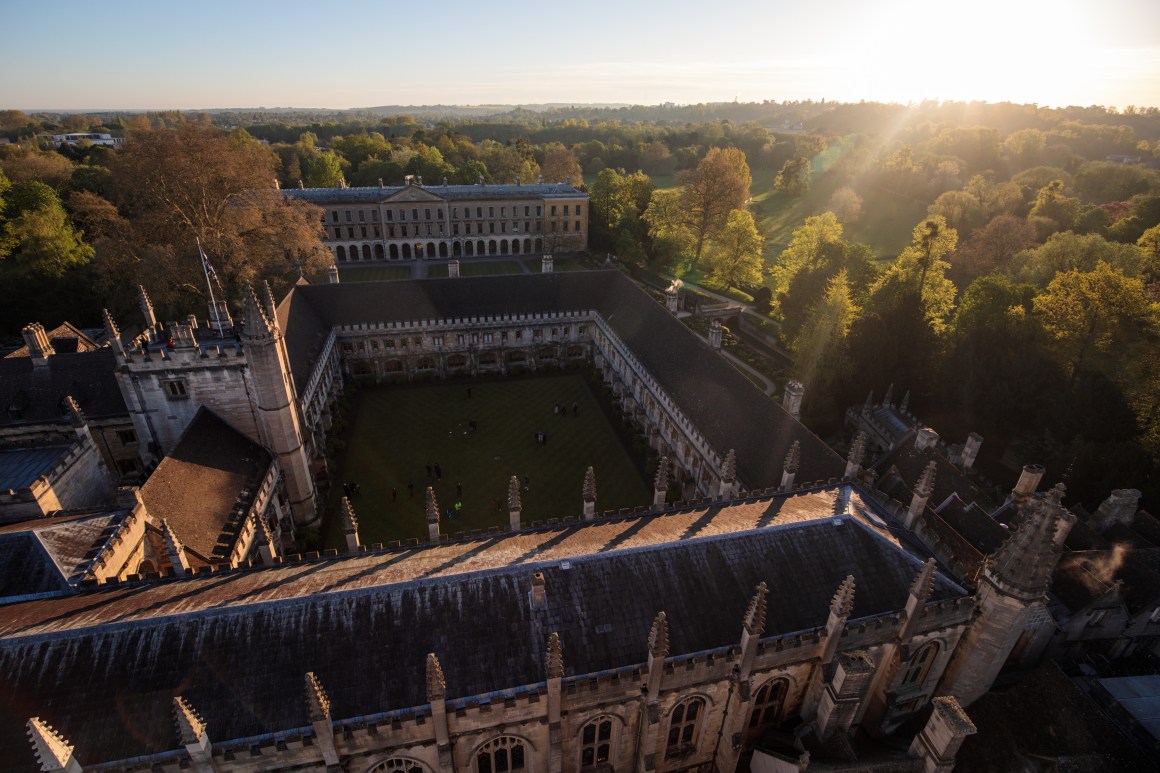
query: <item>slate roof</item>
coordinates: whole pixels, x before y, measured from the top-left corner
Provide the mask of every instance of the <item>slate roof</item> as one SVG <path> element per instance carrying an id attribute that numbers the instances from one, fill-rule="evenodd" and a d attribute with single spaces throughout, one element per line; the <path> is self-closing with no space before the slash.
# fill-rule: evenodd
<path id="1" fill-rule="evenodd" d="M 41 543 L 33 534 L 26 532 L 0 535 L 0 599 L 65 590 L 68 586 Z"/>
<path id="2" fill-rule="evenodd" d="M 0 617 L 0 748 L 27 749 L 22 724 L 38 714 L 74 743 L 82 764 L 177 748 L 169 707 L 172 696 L 181 692 L 207 720 L 212 738 L 219 741 L 306 726 L 301 675 L 314 670 L 331 698 L 335 718 L 363 716 L 426 704 L 424 656 L 439 654 L 451 700 L 543 682 L 544 642 L 551 631 L 560 632 L 568 676 L 644 663 L 648 630 L 658 610 L 668 613 L 673 656 L 736 644 L 745 607 L 759 581 L 769 584 L 767 637 L 823 626 L 833 593 L 848 573 L 857 579 L 854 619 L 901 609 L 922 562 L 889 539 L 889 531 L 859 513 L 867 504 L 847 487 L 827 491 L 542 532 L 495 536 L 462 544 L 358 555 L 86 593 L 10 605 Z M 547 608 L 533 610 L 528 601 L 533 572 L 545 574 Z M 966 592 L 939 576 L 932 600 L 961 596 Z M 581 553 L 563 561 L 550 553 L 574 538 Z M 652 529 L 657 543 L 625 547 L 643 531 Z M 830 517 L 846 494 L 852 496 L 851 515 Z M 499 565 L 475 565 L 496 546 Z M 717 521 L 734 519 L 731 532 L 714 530 Z M 34 770 L 31 752 L 17 769 Z M 521 560 L 502 548 L 511 539 Z M 545 550 L 523 551 L 530 540 Z"/>
<path id="3" fill-rule="evenodd" d="M 67 322 L 63 323 L 46 334 L 52 347 L 57 354 L 62 354 L 93 351 L 100 348 L 99 344 L 87 335 L 80 329 Z M 5 355 L 5 358 L 29 357 L 30 353 L 28 346 L 25 345 Z"/>
<path id="4" fill-rule="evenodd" d="M 533 198 L 563 198 L 587 195 L 567 183 L 538 183 L 532 184 L 443 185 L 328 188 L 285 189 L 283 193 L 289 197 L 305 200 L 320 205 L 352 203 L 378 203 L 408 188 L 415 188 L 447 200 L 475 200 Z"/>
<path id="5" fill-rule="evenodd" d="M 16 490 L 28 488 L 43 474 L 52 468 L 57 461 L 68 452 L 70 446 L 61 445 L 35 448 L 10 448 L 0 449 L 0 491 L 11 489 Z"/>
<path id="6" fill-rule="evenodd" d="M 66 395 L 72 395 L 85 415 L 90 418 L 127 416 L 128 412 L 115 377 L 116 360 L 112 349 L 105 347 L 98 350 L 49 356 L 47 367 L 35 368 L 30 357 L 13 357 L 0 359 L 0 427 L 25 423 L 58 422 L 64 420 L 63 401 Z"/>
<path id="7" fill-rule="evenodd" d="M 735 448 L 740 479 L 753 489 L 779 485 L 785 456 L 794 440 L 801 444 L 801 465 L 797 481 L 813 481 L 841 477 L 845 465 L 840 456 L 726 362 L 703 341 L 617 270 L 579 272 L 295 286 L 278 310 L 287 331 L 287 347 L 300 395 L 316 358 L 321 332 L 335 325 L 526 313 L 597 310 L 721 455 Z"/>
<path id="8" fill-rule="evenodd" d="M 151 516 L 167 521 L 185 547 L 207 563 L 228 563 L 228 556 L 238 525 L 230 519 L 233 506 L 245 490 L 255 491 L 272 462 L 268 452 L 228 425 L 211 410 L 202 406 L 172 452 L 162 460 L 141 489 L 141 496 Z"/>
<path id="9" fill-rule="evenodd" d="M 22 595 L 65 590 L 79 582 L 112 533 L 125 517 L 127 510 L 121 508 L 93 513 L 79 513 L 31 520 L 0 528 L 0 604 L 4 599 Z"/>

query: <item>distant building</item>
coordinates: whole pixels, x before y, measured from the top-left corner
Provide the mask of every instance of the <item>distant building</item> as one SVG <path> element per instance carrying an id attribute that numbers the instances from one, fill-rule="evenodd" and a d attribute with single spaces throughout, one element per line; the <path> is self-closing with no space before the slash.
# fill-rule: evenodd
<path id="1" fill-rule="evenodd" d="M 119 147 L 124 143 L 124 139 L 107 133 L 80 132 L 82 133 L 48 134 L 41 134 L 37 136 L 42 140 L 52 143 L 54 147 L 70 146 L 74 147 L 86 142 L 94 146 Z"/>
<path id="2" fill-rule="evenodd" d="M 424 186 L 421 180 L 413 180 L 409 185 L 326 189 L 286 189 L 286 196 L 307 201 L 324 208 L 325 242 L 340 265 L 362 261 L 464 258 L 488 256 L 514 256 L 586 250 L 588 242 L 588 195 L 565 183 L 533 183 Z"/>

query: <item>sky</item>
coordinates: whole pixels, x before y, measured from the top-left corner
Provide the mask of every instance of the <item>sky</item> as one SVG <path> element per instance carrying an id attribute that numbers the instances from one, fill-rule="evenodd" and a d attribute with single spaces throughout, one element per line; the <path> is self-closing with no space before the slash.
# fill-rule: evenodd
<path id="1" fill-rule="evenodd" d="M 0 1 L 0 110 L 190 109 L 265 107 L 351 108 L 381 105 L 587 103 L 682 104 L 713 101 L 814 100 L 911 102 L 925 99 L 1007 101 L 1045 105 L 1160 106 L 1160 0 L 733 0 L 586 0 L 582 2 L 338 0 L 331 2 L 287 0 L 118 0 L 112 3 Z"/>

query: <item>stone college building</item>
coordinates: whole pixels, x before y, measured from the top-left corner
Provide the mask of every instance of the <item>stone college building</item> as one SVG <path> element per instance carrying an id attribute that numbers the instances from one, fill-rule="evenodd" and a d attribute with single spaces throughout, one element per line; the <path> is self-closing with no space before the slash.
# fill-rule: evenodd
<path id="1" fill-rule="evenodd" d="M 25 504 L 0 529 L 0 771 L 348 771 L 352 773 L 648 773 L 762 771 L 949 771 L 974 726 L 965 711 L 987 691 L 1006 663 L 1039 657 L 1054 623 L 1043 602 L 1076 516 L 1062 506 L 1063 488 L 1037 493 L 1038 478 L 1022 478 L 1004 510 L 1004 535 L 975 563 L 930 506 L 935 472 L 903 488 L 869 468 L 865 433 L 843 460 L 800 423 L 801 386 L 791 382 L 781 404 L 772 401 L 674 316 L 676 298 L 660 304 L 617 270 L 383 282 L 298 284 L 277 304 L 267 289 L 246 294 L 243 318 L 159 324 L 143 291 L 143 327 L 107 317 L 101 356 L 120 402 L 100 391 L 104 423 L 132 435 L 142 471 L 101 461 L 75 380 L 55 379 L 53 340 L 30 325 L 25 363 L 13 367 L 4 389 L 50 407 L 7 428 L 9 499 Z M 593 476 L 558 496 L 554 513 L 524 513 L 517 481 L 507 497 L 507 528 L 450 538 L 430 491 L 424 542 L 362 545 L 355 508 L 343 500 L 344 553 L 294 554 L 295 532 L 318 521 L 331 409 L 345 384 L 537 371 L 569 364 L 594 369 L 661 459 L 649 506 L 601 515 Z M 536 251 L 550 213 L 585 224 L 586 203 L 557 186 L 503 186 L 504 194 L 468 199 L 463 186 L 407 187 L 377 192 L 338 190 L 325 205 L 338 260 L 411 255 L 448 255 Z M 47 444 L 90 456 L 110 481 L 101 502 L 78 495 L 29 514 L 35 486 L 51 486 L 55 467 L 28 455 Z M 670 481 L 679 481 L 687 500 L 667 501 Z"/>

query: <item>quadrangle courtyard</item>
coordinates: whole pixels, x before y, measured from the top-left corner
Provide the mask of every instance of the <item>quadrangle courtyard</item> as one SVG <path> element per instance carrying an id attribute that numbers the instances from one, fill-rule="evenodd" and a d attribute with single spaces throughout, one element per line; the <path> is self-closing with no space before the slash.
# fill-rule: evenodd
<path id="1" fill-rule="evenodd" d="M 358 484 L 358 492 L 351 497 L 363 546 L 413 538 L 426 541 L 425 492 L 432 485 L 442 513 L 441 531 L 447 535 L 509 524 L 508 491 L 512 474 L 521 480 L 522 523 L 582 515 L 582 489 L 586 468 L 594 467 L 597 493 L 596 512 L 650 504 L 651 488 L 585 377 L 574 374 L 484 381 L 435 382 L 420 385 L 364 386 L 351 389 L 347 428 L 337 436 L 344 444 L 332 469 L 333 483 L 327 502 L 324 547 L 345 548 L 338 511 L 346 482 Z M 547 442 L 539 443 L 536 435 L 545 432 Z M 557 404 L 565 409 L 562 415 L 555 414 Z"/>

